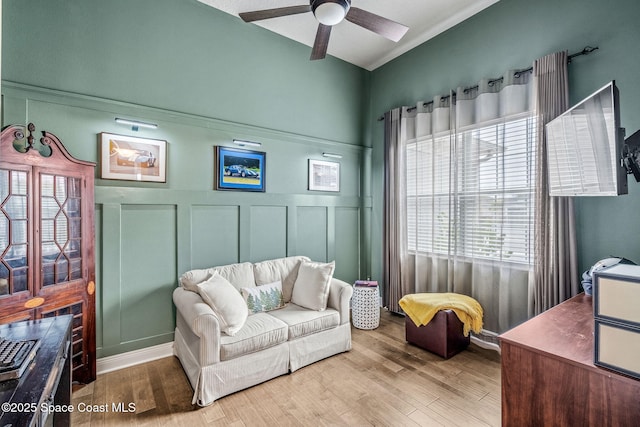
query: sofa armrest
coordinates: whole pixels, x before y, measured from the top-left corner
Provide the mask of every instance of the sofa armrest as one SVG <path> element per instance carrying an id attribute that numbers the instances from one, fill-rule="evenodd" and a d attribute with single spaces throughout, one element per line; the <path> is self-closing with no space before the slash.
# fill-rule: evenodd
<path id="1" fill-rule="evenodd" d="M 187 331 L 181 330 L 190 346 L 189 336 L 194 336 L 199 338 L 200 342 L 193 345 L 197 348 L 191 348 L 192 352 L 199 357 L 200 366 L 206 366 L 220 361 L 219 357 L 220 353 L 220 338 L 221 334 L 218 318 L 209 305 L 205 303 L 197 293 L 186 290 L 181 287 L 177 287 L 173 293 L 173 300 L 180 315 L 184 319 L 184 323 L 188 329 Z M 182 327 L 179 323 L 177 327 Z"/>
<path id="2" fill-rule="evenodd" d="M 340 325 L 345 324 L 350 322 L 350 317 L 349 313 L 351 297 L 353 293 L 353 289 L 351 285 L 341 280 L 334 278 L 332 278 L 330 285 L 330 291 L 327 306 L 337 310 L 340 315 Z"/>

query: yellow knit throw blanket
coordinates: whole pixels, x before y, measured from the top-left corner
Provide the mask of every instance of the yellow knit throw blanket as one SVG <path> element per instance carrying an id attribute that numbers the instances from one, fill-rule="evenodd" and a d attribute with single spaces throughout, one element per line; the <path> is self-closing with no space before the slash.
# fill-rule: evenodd
<path id="1" fill-rule="evenodd" d="M 480 304 L 474 299 L 468 296 L 454 293 L 419 293 L 406 295 L 399 301 L 399 305 L 417 326 L 425 325 L 436 315 L 439 310 L 443 310 L 452 309 L 464 326 L 463 330 L 464 336 L 468 336 L 471 329 L 476 333 L 480 333 L 482 329 L 483 310 Z"/>

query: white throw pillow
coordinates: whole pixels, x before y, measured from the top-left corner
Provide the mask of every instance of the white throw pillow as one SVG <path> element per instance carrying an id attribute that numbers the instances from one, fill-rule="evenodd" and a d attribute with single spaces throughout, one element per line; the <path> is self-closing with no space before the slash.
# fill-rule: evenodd
<path id="1" fill-rule="evenodd" d="M 297 277 L 294 286 L 291 301 L 295 304 L 310 309 L 318 311 L 322 311 L 326 309 L 330 286 L 331 281 L 335 267 L 335 261 L 328 263 L 320 263 L 308 261 L 302 261 L 299 268 Z"/>
<path id="2" fill-rule="evenodd" d="M 194 292 L 198 293 L 197 286 L 200 283 L 202 283 L 211 278 L 212 273 L 206 270 L 200 269 L 192 270 L 185 273 L 179 278 L 179 284 L 185 289 Z"/>
<path id="3" fill-rule="evenodd" d="M 250 313 L 254 314 L 260 312 L 265 312 L 281 308 L 285 306 L 281 281 L 277 281 L 273 283 L 246 288 L 242 288 L 241 292 Z"/>
<path id="4" fill-rule="evenodd" d="M 221 331 L 226 334 L 232 336 L 240 330 L 244 324 L 248 316 L 247 306 L 240 292 L 227 280 L 215 271 L 210 278 L 206 281 L 196 285 L 197 291 L 205 302 L 213 309 L 219 320 Z"/>
<path id="5" fill-rule="evenodd" d="M 276 259 L 259 262 L 254 264 L 254 275 L 256 284 L 261 285 L 275 282 L 280 280 L 282 284 L 282 289 L 285 303 L 290 302 L 293 288 L 298 271 L 299 266 L 302 260 L 310 261 L 310 259 L 304 256 L 292 256 L 284 258 Z"/>

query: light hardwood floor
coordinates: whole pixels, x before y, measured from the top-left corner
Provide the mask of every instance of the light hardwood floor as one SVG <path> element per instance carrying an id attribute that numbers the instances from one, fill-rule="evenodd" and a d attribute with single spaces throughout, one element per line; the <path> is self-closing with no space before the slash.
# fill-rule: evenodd
<path id="1" fill-rule="evenodd" d="M 323 360 L 292 373 L 225 397 L 204 408 L 191 405 L 192 390 L 178 360 L 174 356 L 98 376 L 95 382 L 73 392 L 73 404 L 76 409 L 94 405 L 96 410 L 108 410 L 108 412 L 73 412 L 72 426 L 185 426 L 194 427 L 210 425 L 249 426 L 314 426 L 318 425 L 345 426 L 401 426 L 406 425 L 439 426 L 500 426 L 500 361 L 498 353 L 472 345 L 466 350 L 447 361 L 404 341 L 404 318 L 383 311 L 379 328 L 371 331 L 352 329 L 353 350 L 348 352 Z M 114 404 L 126 408 L 135 406 L 135 412 L 115 412 Z"/>

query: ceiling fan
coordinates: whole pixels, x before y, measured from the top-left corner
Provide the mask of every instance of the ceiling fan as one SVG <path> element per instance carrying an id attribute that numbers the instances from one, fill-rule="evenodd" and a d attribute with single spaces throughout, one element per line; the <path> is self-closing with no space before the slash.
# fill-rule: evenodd
<path id="1" fill-rule="evenodd" d="M 309 5 L 294 6 L 239 13 L 240 18 L 246 22 L 250 22 L 272 18 L 312 12 L 319 23 L 310 59 L 317 60 L 325 58 L 332 26 L 341 22 L 345 19 L 353 23 L 395 42 L 399 41 L 409 29 L 407 26 L 356 7 L 351 7 L 351 0 L 310 0 Z"/>

